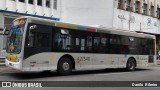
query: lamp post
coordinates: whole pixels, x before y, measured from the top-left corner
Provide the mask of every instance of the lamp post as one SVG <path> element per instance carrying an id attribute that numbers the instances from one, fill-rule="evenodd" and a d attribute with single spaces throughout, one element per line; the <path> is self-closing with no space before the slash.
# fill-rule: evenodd
<path id="1" fill-rule="evenodd" d="M 132 0 L 130 0 L 129 5 L 129 32 L 131 28 L 131 16 L 132 4 L 131 5 Z"/>
<path id="2" fill-rule="evenodd" d="M 141 26 L 141 21 L 140 23 L 140 33 L 142 29 Z"/>

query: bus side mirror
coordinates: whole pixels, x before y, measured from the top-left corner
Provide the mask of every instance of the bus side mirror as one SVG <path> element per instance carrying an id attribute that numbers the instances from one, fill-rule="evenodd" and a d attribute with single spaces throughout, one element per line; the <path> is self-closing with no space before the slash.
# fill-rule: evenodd
<path id="1" fill-rule="evenodd" d="M 33 25 L 29 27 L 29 38 L 31 35 L 31 30 L 33 30 L 37 28 L 37 25 Z"/>
<path id="2" fill-rule="evenodd" d="M 37 28 L 37 25 L 33 25 L 29 27 L 29 30 L 32 30 Z"/>

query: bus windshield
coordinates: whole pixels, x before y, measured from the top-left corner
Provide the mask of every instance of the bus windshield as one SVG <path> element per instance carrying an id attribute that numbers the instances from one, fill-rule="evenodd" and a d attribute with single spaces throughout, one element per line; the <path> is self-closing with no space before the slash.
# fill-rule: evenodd
<path id="1" fill-rule="evenodd" d="M 24 26 L 25 26 L 26 19 L 20 19 L 13 21 L 11 25 L 11 28 L 10 33 L 7 40 L 7 51 L 6 49 L 7 53 L 15 53 L 19 54 L 21 51 L 22 42 L 24 30 Z"/>

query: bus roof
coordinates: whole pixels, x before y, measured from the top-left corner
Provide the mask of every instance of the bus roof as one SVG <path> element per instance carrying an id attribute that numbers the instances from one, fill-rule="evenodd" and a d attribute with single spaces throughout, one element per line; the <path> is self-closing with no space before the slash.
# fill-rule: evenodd
<path id="1" fill-rule="evenodd" d="M 116 34 L 121 35 L 132 36 L 137 37 L 148 38 L 155 39 L 155 36 L 153 35 L 141 33 L 139 33 L 132 31 L 120 29 L 111 28 L 101 27 L 103 28 L 99 27 L 88 26 L 82 25 L 74 24 L 63 22 L 57 21 L 46 19 L 34 17 L 28 16 L 22 16 L 24 17 L 20 17 L 14 20 L 25 18 L 26 18 L 30 21 L 28 22 L 32 22 L 40 24 L 55 26 L 64 28 L 73 29 L 88 31 L 93 32 L 99 32 L 103 33 Z"/>

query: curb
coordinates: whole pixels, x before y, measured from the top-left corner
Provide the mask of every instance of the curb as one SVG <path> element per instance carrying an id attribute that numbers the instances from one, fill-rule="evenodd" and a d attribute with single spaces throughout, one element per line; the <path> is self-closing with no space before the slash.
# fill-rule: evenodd
<path id="1" fill-rule="evenodd" d="M 160 67 L 160 64 L 155 64 L 157 65 L 151 65 L 151 67 Z"/>
<path id="2" fill-rule="evenodd" d="M 0 66 L 5 66 L 5 63 L 0 63 Z"/>

